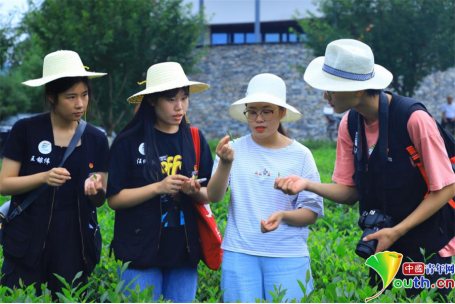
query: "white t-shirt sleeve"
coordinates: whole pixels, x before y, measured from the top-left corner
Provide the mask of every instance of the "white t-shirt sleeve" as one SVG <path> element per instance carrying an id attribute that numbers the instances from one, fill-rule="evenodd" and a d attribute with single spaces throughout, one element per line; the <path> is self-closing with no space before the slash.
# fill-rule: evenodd
<path id="1" fill-rule="evenodd" d="M 320 217 L 324 216 L 323 198 L 315 193 L 307 191 L 303 191 L 298 194 L 295 209 L 304 208 L 308 209 L 316 213 Z M 320 183 L 321 182 L 319 173 L 316 166 L 312 153 L 308 149 L 305 155 L 303 160 L 303 164 L 301 176 L 311 181 Z"/>

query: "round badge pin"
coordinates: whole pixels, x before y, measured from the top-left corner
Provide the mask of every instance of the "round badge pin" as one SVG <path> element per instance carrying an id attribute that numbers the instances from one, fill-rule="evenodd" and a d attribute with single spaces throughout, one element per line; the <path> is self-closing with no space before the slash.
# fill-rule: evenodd
<path id="1" fill-rule="evenodd" d="M 38 149 L 40 153 L 45 154 L 49 154 L 52 150 L 52 146 L 50 142 L 48 141 L 41 141 L 38 146 Z"/>
<path id="2" fill-rule="evenodd" d="M 143 155 L 145 155 L 145 144 L 143 143 L 141 143 L 139 147 L 139 152 Z"/>

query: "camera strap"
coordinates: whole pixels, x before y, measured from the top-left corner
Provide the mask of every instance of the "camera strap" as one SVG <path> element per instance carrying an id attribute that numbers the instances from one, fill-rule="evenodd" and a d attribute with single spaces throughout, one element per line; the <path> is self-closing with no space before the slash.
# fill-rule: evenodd
<path id="1" fill-rule="evenodd" d="M 10 215 L 6 217 L 6 221 L 8 222 L 21 213 L 37 198 L 40 196 L 49 185 L 45 184 L 32 191 L 27 197 L 21 204 L 16 206 L 14 210 L 10 214 Z M 80 121 L 73 136 L 66 150 L 61 162 L 58 167 L 62 167 L 66 160 L 69 156 L 74 150 L 82 136 L 87 124 L 85 121 Z"/>

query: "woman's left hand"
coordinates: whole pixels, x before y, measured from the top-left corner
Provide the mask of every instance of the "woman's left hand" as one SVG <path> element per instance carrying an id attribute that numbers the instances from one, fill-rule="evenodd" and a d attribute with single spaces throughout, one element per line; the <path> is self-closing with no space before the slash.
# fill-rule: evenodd
<path id="1" fill-rule="evenodd" d="M 283 211 L 278 211 L 270 215 L 267 221 L 261 220 L 261 232 L 264 233 L 270 232 L 276 230 L 279 226 L 283 218 Z"/>
<path id="2" fill-rule="evenodd" d="M 85 191 L 85 195 L 91 196 L 96 195 L 97 195 L 100 190 L 104 190 L 103 185 L 103 178 L 101 174 L 96 174 L 94 174 L 90 176 L 85 180 L 85 185 L 84 187 Z M 96 175 L 96 179 L 95 176 L 95 175 Z"/>
<path id="3" fill-rule="evenodd" d="M 200 183 L 195 180 L 194 175 L 193 177 L 186 180 L 183 184 L 181 190 L 183 193 L 189 196 L 191 196 L 199 193 L 201 187 Z"/>

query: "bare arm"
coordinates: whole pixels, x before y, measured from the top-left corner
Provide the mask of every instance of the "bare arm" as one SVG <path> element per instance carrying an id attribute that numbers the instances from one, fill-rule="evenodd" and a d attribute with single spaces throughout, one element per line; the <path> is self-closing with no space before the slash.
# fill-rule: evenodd
<path id="1" fill-rule="evenodd" d="M 376 238 L 378 241 L 378 245 L 376 251 L 377 252 L 383 251 L 387 249 L 401 237 L 403 236 L 412 229 L 426 220 L 434 214 L 448 202 L 451 198 L 455 196 L 455 183 L 450 185 L 449 185 L 440 190 L 432 192 L 428 195 L 412 213 L 401 222 L 392 228 L 385 228 L 364 238 L 365 241 L 369 241 Z"/>
<path id="2" fill-rule="evenodd" d="M 216 149 L 216 153 L 220 158 L 220 160 L 216 171 L 211 178 L 207 187 L 207 195 L 210 202 L 218 202 L 222 200 L 228 186 L 230 172 L 234 158 L 234 151 L 228 144 L 229 140 L 229 136 L 225 136 L 224 138 L 220 140 Z"/>
<path id="3" fill-rule="evenodd" d="M 278 228 L 281 221 L 282 221 L 289 225 L 298 227 L 307 226 L 315 223 L 317 219 L 317 214 L 309 209 L 304 208 L 300 208 L 300 209 L 288 211 L 279 211 L 274 213 L 270 215 L 267 221 L 261 220 L 261 231 L 264 233 L 272 231 Z"/>
<path id="4" fill-rule="evenodd" d="M 123 189 L 118 193 L 107 198 L 109 206 L 113 209 L 121 209 L 130 208 L 140 204 L 153 198 L 158 195 L 167 194 L 173 194 L 178 193 L 181 189 L 184 181 L 188 179 L 186 176 L 180 175 L 172 175 L 167 177 L 160 182 L 155 183 L 147 185 L 142 187 L 130 189 Z"/>
<path id="5" fill-rule="evenodd" d="M 331 201 L 342 204 L 349 205 L 354 205 L 358 200 L 358 194 L 355 186 L 348 186 L 341 184 L 331 184 L 314 182 L 296 175 L 292 175 L 284 178 L 277 178 L 273 188 L 282 190 L 284 193 L 294 195 L 302 191 L 309 191 L 319 195 Z"/>
<path id="6" fill-rule="evenodd" d="M 54 168 L 48 171 L 26 176 L 19 176 L 19 172 L 21 167 L 21 162 L 10 159 L 6 157 L 3 160 L 2 168 L 0 172 L 0 195 L 16 195 L 28 192 L 44 184 L 47 184 L 51 186 L 60 186 L 66 182 L 66 181 L 71 179 L 70 174 L 65 168 Z"/>

